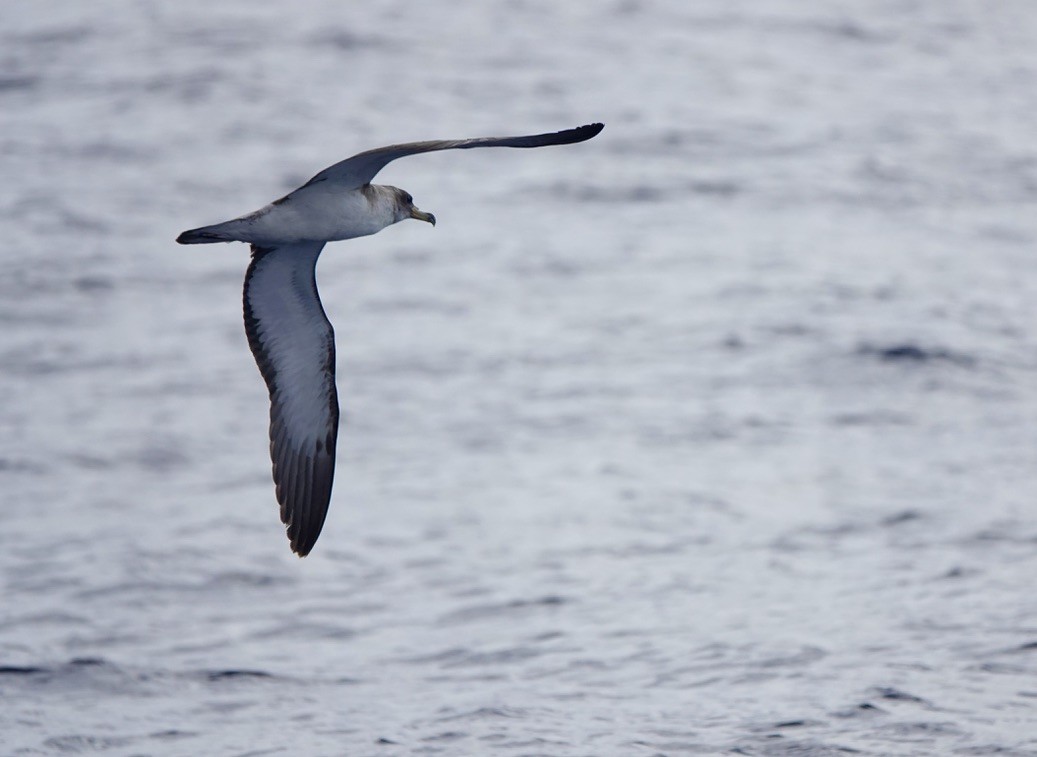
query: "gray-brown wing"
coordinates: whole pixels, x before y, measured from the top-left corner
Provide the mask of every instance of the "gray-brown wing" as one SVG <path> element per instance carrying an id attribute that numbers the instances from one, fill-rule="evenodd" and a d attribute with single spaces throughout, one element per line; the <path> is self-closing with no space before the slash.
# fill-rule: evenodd
<path id="1" fill-rule="evenodd" d="M 345 188 L 358 188 L 370 182 L 381 169 L 391 161 L 413 154 L 453 149 L 468 149 L 486 147 L 504 147 L 527 148 L 576 143 L 591 139 L 604 128 L 600 122 L 557 132 L 523 136 L 478 138 L 459 140 L 438 140 L 397 144 L 366 151 L 324 169 L 303 186 L 325 181 L 333 182 Z"/>
<path id="2" fill-rule="evenodd" d="M 244 319 L 248 342 L 270 393 L 270 446 L 276 495 L 292 550 L 303 557 L 311 550 L 320 533 L 326 517 L 332 489 L 339 413 L 335 383 L 335 347 L 333 330 L 320 302 L 315 281 L 315 265 L 324 242 L 303 242 L 271 248 L 252 247 L 252 259 L 246 275 L 244 287 Z"/>

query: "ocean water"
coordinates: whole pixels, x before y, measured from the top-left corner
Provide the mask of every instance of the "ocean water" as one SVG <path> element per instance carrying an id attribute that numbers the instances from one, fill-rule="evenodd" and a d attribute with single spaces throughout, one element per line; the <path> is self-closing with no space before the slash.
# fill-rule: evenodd
<path id="1" fill-rule="evenodd" d="M 1037 13 L 1030 2 L 627 0 L 590 4 L 522 0 L 433 6 L 405 2 L 61 2 L 0 4 L 0 752 L 4 755 L 1037 755 L 1037 265 Z M 396 141 L 550 131 L 599 120 L 607 127 L 594 141 L 564 148 L 440 153 L 394 162 L 378 179 L 404 187 L 440 224 L 401 223 L 373 237 L 328 245 L 317 272 L 324 303 L 337 332 L 342 426 L 333 508 L 312 556 L 290 555 L 269 479 L 266 394 L 240 324 L 245 245 L 177 247 L 178 232 L 255 209 L 351 153 Z"/>

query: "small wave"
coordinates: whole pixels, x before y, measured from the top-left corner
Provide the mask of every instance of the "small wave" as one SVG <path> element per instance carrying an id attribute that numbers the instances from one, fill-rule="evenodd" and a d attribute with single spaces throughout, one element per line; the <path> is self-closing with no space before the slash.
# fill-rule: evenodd
<path id="1" fill-rule="evenodd" d="M 204 671 L 200 674 L 208 681 L 244 680 L 251 679 L 272 679 L 276 677 L 268 672 L 260 670 L 232 669 L 214 670 Z"/>
<path id="2" fill-rule="evenodd" d="M 326 30 L 310 37 L 309 42 L 316 45 L 327 46 L 339 51 L 349 52 L 374 48 L 385 48 L 391 46 L 391 42 L 386 38 L 374 35 L 358 34 L 342 28 Z"/>
<path id="3" fill-rule="evenodd" d="M 932 706 L 927 700 L 891 686 L 889 687 L 879 687 L 874 690 L 876 695 L 883 700 L 919 704 L 927 706 Z"/>
<path id="4" fill-rule="evenodd" d="M 884 362 L 907 364 L 936 363 L 943 362 L 965 367 L 971 367 L 976 365 L 977 359 L 970 355 L 939 347 L 925 347 L 908 342 L 883 346 L 868 344 L 862 344 L 857 350 L 857 354 L 868 357 L 874 357 Z"/>
<path id="5" fill-rule="evenodd" d="M 728 198 L 741 194 L 745 189 L 743 184 L 733 179 L 706 179 L 674 184 L 640 184 L 597 186 L 583 184 L 559 183 L 546 187 L 536 187 L 529 191 L 539 196 L 546 194 L 566 202 L 579 202 L 628 205 L 633 204 L 671 202 L 685 198 L 689 195 L 702 195 L 721 198 Z"/>
<path id="6" fill-rule="evenodd" d="M 5 666 L 0 666 L 0 676 L 26 676 L 39 674 L 47 672 L 45 668 L 34 666 L 23 666 L 7 665 Z"/>
<path id="7" fill-rule="evenodd" d="M 64 753 L 72 753 L 105 751 L 124 747 L 132 743 L 133 739 L 128 737 L 107 737 L 78 734 L 73 734 L 49 738 L 43 742 L 45 746 Z"/>
<path id="8" fill-rule="evenodd" d="M 506 616 L 511 616 L 517 613 L 525 614 L 544 608 L 555 608 L 571 601 L 561 596 L 549 595 L 534 599 L 518 599 L 507 602 L 482 604 L 460 609 L 446 614 L 440 618 L 439 623 L 451 623 Z"/>
<path id="9" fill-rule="evenodd" d="M 16 76 L 0 76 L 0 93 L 30 90 L 35 88 L 39 81 L 39 77 L 33 76 Z"/>

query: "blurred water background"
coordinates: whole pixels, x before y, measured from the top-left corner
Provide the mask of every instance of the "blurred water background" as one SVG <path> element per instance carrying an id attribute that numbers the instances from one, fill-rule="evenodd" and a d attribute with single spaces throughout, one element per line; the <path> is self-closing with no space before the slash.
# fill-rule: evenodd
<path id="1" fill-rule="evenodd" d="M 149 2 L 65 1 L 0 4 L 0 752 L 6 754 L 229 755 L 1016 755 L 1037 754 L 1037 317 L 1037 8 L 1030 2 L 630 0 L 594 2 Z M 336 333 L 343 422 L 332 511 L 312 557 L 291 556 L 269 482 L 266 394 L 240 324 L 246 246 L 177 247 L 177 232 L 255 209 L 353 152 L 397 141 L 550 131 L 601 119 L 607 127 L 593 142 L 565 148 L 439 153 L 393 163 L 378 180 L 407 188 L 440 225 L 409 223 L 325 249 L 317 279 Z"/>

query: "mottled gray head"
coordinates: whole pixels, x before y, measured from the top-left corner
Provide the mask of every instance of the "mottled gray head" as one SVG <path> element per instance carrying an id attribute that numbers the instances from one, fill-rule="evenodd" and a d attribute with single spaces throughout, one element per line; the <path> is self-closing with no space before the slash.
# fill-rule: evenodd
<path id="1" fill-rule="evenodd" d="M 404 190 L 392 186 L 396 201 L 396 222 L 410 218 L 412 218 L 430 223 L 434 226 L 436 222 L 435 215 L 422 211 L 415 207 L 412 196 Z"/>

